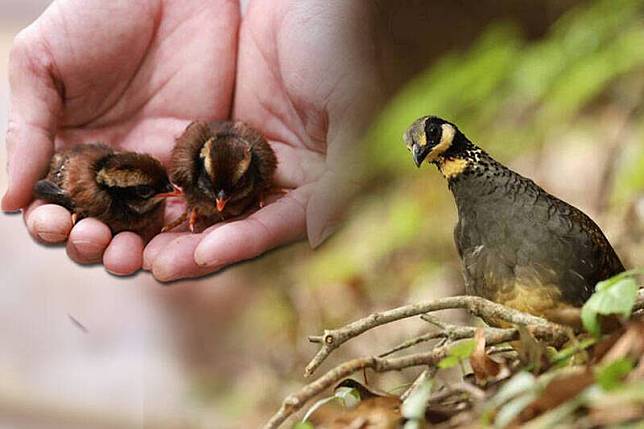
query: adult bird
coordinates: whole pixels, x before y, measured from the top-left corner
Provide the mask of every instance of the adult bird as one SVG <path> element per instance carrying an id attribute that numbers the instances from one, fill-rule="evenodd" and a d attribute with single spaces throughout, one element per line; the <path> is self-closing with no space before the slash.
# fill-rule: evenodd
<path id="1" fill-rule="evenodd" d="M 532 314 L 547 317 L 562 309 L 581 306 L 593 293 L 596 283 L 625 270 L 623 265 L 609 242 L 596 223 L 580 210 L 545 191 L 531 180 L 522 176 L 499 163 L 473 143 L 452 123 L 435 116 L 425 116 L 415 121 L 405 133 L 404 140 L 418 168 L 424 162 L 435 164 L 447 180 L 458 210 L 458 220 L 454 232 L 455 243 L 462 263 L 466 292 Z"/>

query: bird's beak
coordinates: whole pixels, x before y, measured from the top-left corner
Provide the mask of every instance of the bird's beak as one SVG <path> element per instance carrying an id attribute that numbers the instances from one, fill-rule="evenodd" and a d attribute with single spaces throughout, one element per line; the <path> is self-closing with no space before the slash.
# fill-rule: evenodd
<path id="1" fill-rule="evenodd" d="M 427 152 L 423 147 L 416 143 L 411 144 L 411 151 L 413 160 L 416 166 L 419 168 L 426 157 L 427 156 Z"/>
<path id="2" fill-rule="evenodd" d="M 217 211 L 221 213 L 224 209 L 228 200 L 228 198 L 223 191 L 221 191 L 217 194 L 216 201 L 216 207 Z"/>
<path id="3" fill-rule="evenodd" d="M 172 190 L 168 192 L 157 194 L 156 197 L 159 198 L 177 197 L 183 195 L 183 193 L 182 189 L 174 185 L 172 185 Z"/>

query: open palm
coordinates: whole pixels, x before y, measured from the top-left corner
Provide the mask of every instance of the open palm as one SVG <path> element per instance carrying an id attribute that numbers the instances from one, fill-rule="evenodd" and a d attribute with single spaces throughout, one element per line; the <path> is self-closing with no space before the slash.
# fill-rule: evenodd
<path id="1" fill-rule="evenodd" d="M 79 262 L 98 262 L 101 258 L 107 269 L 118 274 L 132 273 L 143 266 L 163 281 L 199 276 L 306 236 L 314 247 L 325 239 L 337 224 L 355 172 L 351 154 L 378 99 L 378 86 L 370 45 L 364 19 L 367 2 L 347 2 L 343 0 L 251 0 L 238 34 L 239 13 L 236 1 L 148 1 L 143 8 L 138 1 L 135 6 L 111 6 L 109 2 L 66 0 L 57 2 L 18 39 L 11 61 L 12 113 L 8 140 L 10 152 L 10 187 L 2 202 L 4 210 L 22 208 L 30 202 L 33 183 L 43 175 L 55 146 L 99 140 L 127 149 L 147 152 L 166 162 L 175 138 L 190 120 L 233 117 L 247 122 L 265 134 L 277 154 L 279 164 L 274 183 L 286 193 L 244 219 L 215 225 L 199 234 L 176 232 L 158 234 L 143 250 L 143 240 L 129 231 L 112 238 L 107 227 L 94 219 L 84 219 L 72 228 L 69 212 L 55 205 L 33 206 L 26 212 L 27 224 L 34 235 L 47 242 L 68 241 L 68 254 Z"/>
<path id="2" fill-rule="evenodd" d="M 158 279 L 167 280 L 201 275 L 215 271 L 232 263 L 257 256 L 274 247 L 308 236 L 310 242 L 314 247 L 324 240 L 339 222 L 343 204 L 350 194 L 352 175 L 347 172 L 351 152 L 375 106 L 377 87 L 370 57 L 358 50 L 347 55 L 353 43 L 357 47 L 367 45 L 366 40 L 359 40 L 361 16 L 365 8 L 363 2 L 316 0 L 303 1 L 293 0 L 253 0 L 243 20 L 240 31 L 237 77 L 232 117 L 245 121 L 262 131 L 275 151 L 278 159 L 278 168 L 275 179 L 276 185 L 286 191 L 285 195 L 244 219 L 214 226 L 200 234 L 168 233 L 157 236 L 147 247 L 145 253 L 145 267 L 152 270 Z"/>
<path id="3" fill-rule="evenodd" d="M 239 15 L 237 1 L 207 1 L 149 0 L 145 2 L 114 2 L 67 0 L 56 2 L 35 22 L 18 36 L 11 55 L 10 70 L 12 108 L 7 139 L 9 156 L 10 186 L 2 202 L 3 210 L 14 210 L 29 204 L 33 184 L 45 171 L 54 149 L 72 144 L 99 141 L 125 149 L 149 153 L 165 162 L 168 158 L 175 138 L 192 119 L 226 118 L 229 114 L 232 100 Z M 112 237 L 108 227 L 94 219 L 84 219 L 72 228 L 70 213 L 60 207 L 48 204 L 41 206 L 33 205 L 26 212 L 26 221 L 32 234 L 45 242 L 60 242 L 68 239 L 68 254 L 82 264 L 103 260 L 107 269 L 118 274 L 128 274 L 141 268 L 144 241 L 133 233 L 125 232 Z"/>

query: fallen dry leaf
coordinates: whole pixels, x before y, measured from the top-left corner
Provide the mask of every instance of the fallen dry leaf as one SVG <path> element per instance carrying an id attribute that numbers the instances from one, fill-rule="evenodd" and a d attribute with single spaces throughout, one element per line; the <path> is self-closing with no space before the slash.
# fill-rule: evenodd
<path id="1" fill-rule="evenodd" d="M 483 328 L 478 328 L 475 333 L 475 347 L 474 351 L 470 357 L 469 361 L 475 376 L 476 383 L 481 386 L 485 385 L 489 382 L 495 381 L 508 376 L 510 372 L 507 366 L 502 362 L 498 362 L 490 357 L 486 350 L 485 332 Z"/>

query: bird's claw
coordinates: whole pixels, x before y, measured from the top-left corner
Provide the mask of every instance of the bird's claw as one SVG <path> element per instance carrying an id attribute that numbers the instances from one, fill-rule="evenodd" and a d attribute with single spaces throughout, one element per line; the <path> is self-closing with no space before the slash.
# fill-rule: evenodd
<path id="1" fill-rule="evenodd" d="M 196 209 L 191 209 L 188 223 L 189 229 L 191 233 L 195 233 L 195 226 L 198 220 L 198 216 L 197 211 Z"/>

